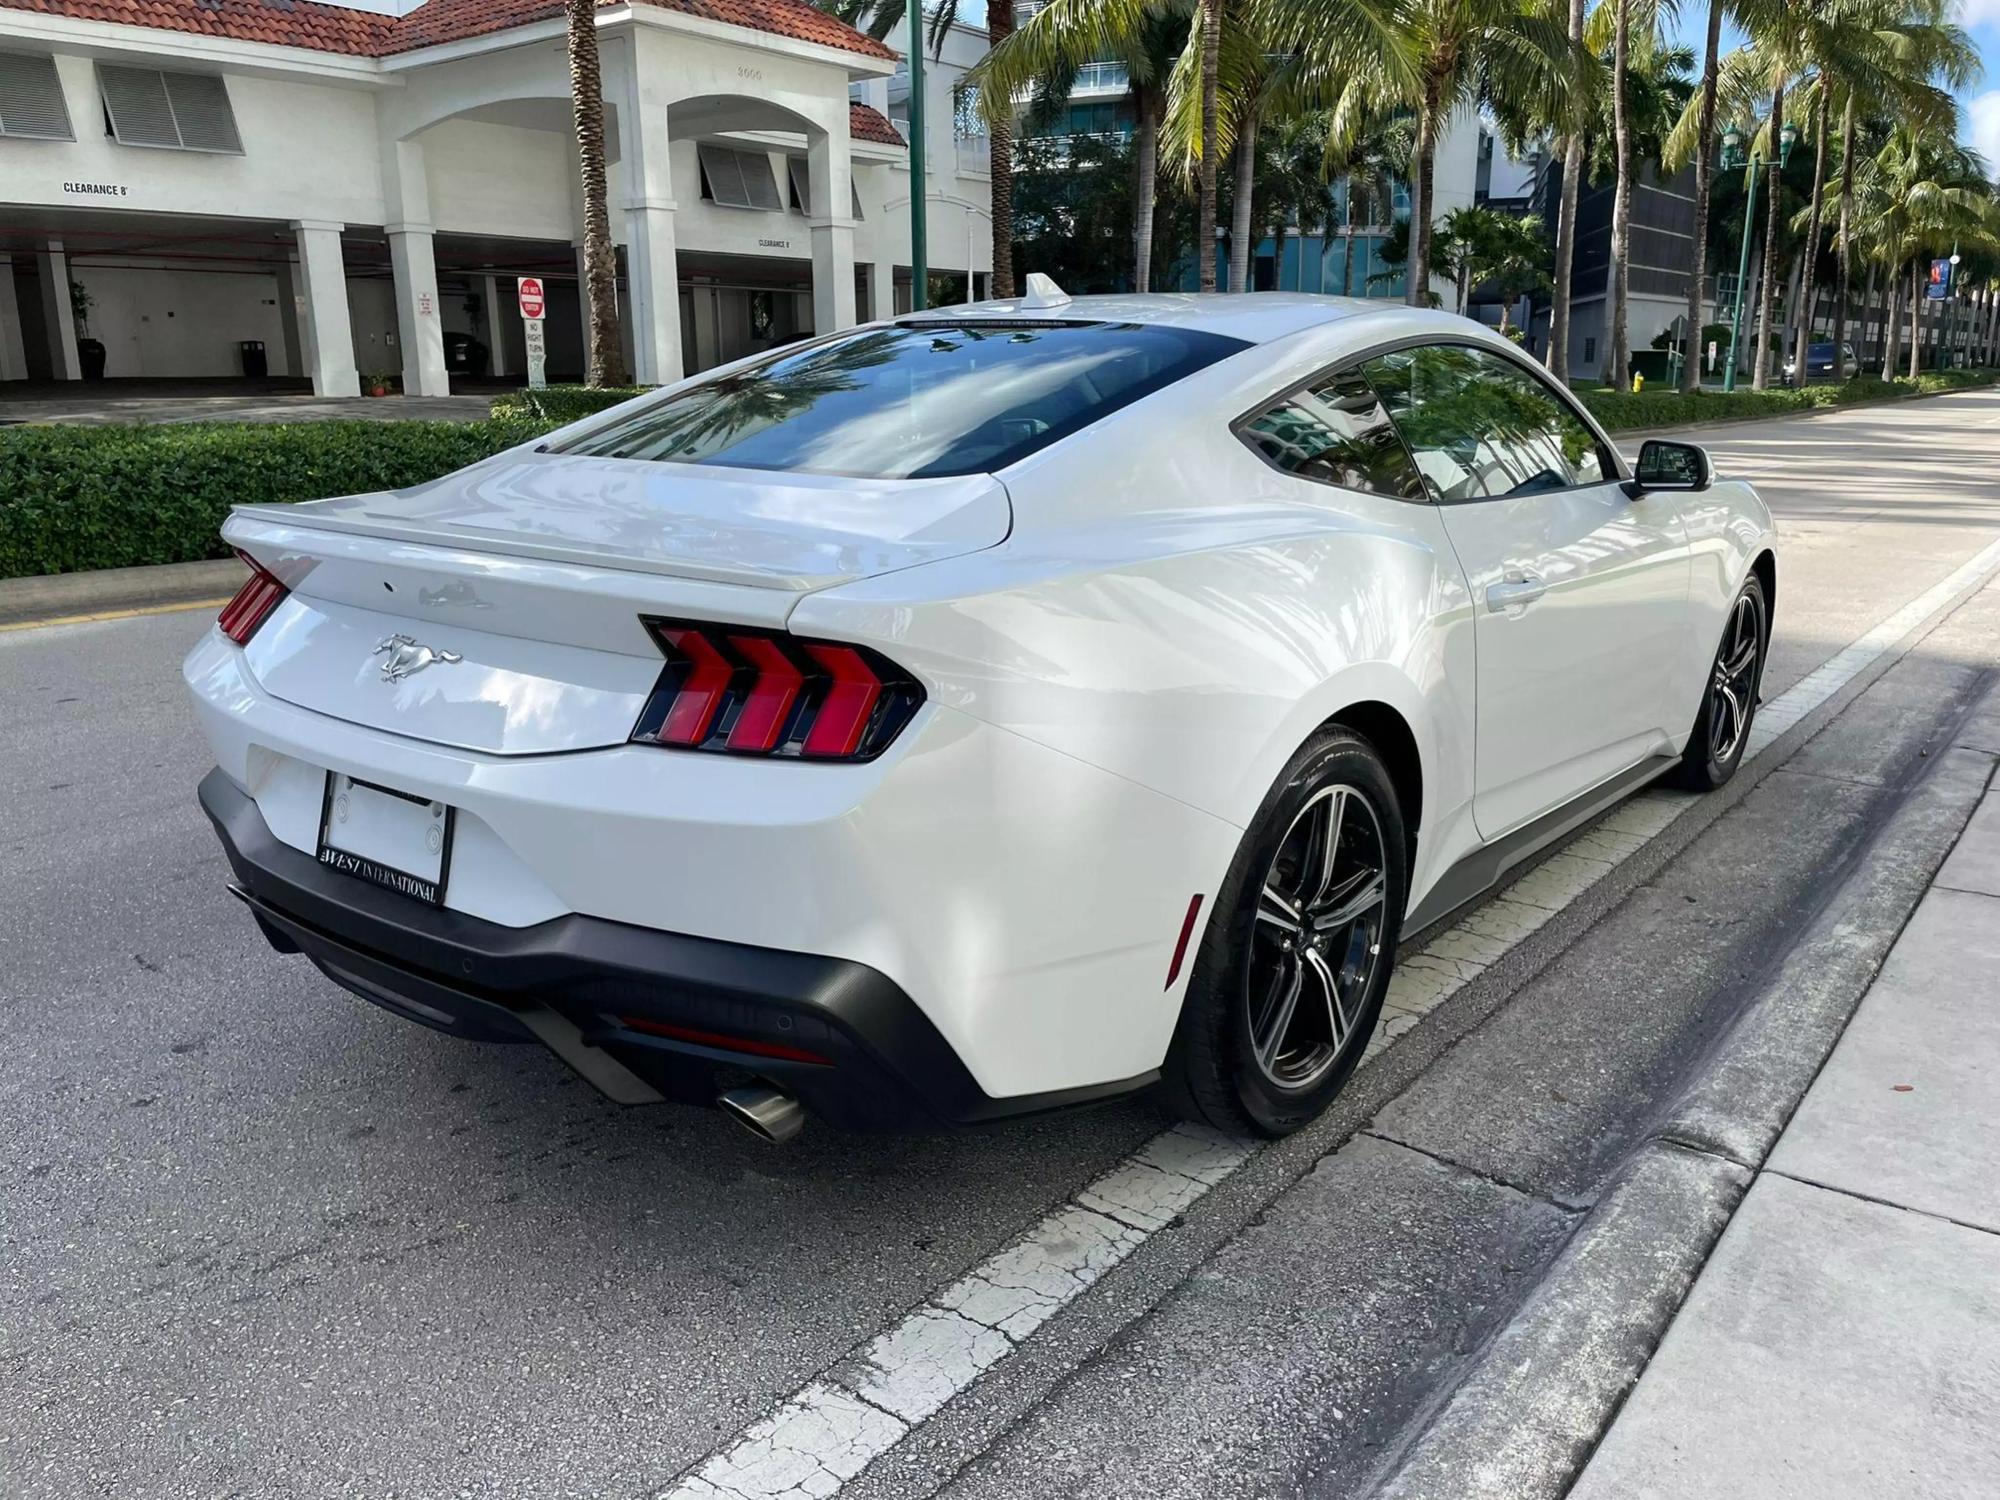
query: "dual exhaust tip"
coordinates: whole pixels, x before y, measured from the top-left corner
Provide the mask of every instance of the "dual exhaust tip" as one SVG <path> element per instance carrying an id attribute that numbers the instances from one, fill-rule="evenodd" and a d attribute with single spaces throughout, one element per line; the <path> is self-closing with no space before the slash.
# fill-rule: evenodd
<path id="1" fill-rule="evenodd" d="M 805 1112 L 795 1099 L 779 1090 L 763 1085 L 749 1085 L 728 1090 L 719 1095 L 716 1102 L 721 1111 L 768 1144 L 784 1144 L 799 1134 L 805 1122 Z"/>

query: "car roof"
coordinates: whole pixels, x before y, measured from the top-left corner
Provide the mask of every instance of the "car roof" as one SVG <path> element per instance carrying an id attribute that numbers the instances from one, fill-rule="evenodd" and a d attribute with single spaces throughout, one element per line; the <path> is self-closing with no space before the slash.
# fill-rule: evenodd
<path id="1" fill-rule="evenodd" d="M 899 316 L 898 323 L 971 319 L 1003 321 L 1094 321 L 1165 325 L 1216 333 L 1251 343 L 1263 343 L 1339 320 L 1411 311 L 1399 300 L 1323 296 L 1290 292 L 1251 293 L 1127 293 L 1077 296 L 1051 304 L 1022 297 L 935 308 Z"/>

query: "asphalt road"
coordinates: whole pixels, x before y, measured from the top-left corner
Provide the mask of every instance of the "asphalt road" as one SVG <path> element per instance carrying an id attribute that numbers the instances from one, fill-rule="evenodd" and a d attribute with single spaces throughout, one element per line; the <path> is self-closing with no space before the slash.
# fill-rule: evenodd
<path id="1" fill-rule="evenodd" d="M 774 1152 L 710 1113 L 614 1110 L 538 1051 L 459 1045 L 379 1013 L 266 947 L 222 888 L 223 862 L 192 795 L 206 764 L 175 670 L 206 617 L 173 615 L 0 634 L 0 1183 L 0 1493 L 20 1496 L 649 1495 L 1107 1170 L 1162 1126 L 1143 1103 L 978 1135 L 884 1140 L 817 1130 Z M 1067 1329 L 1114 1317 L 1112 1282 L 861 1479 L 856 1494 L 1277 1493 L 1347 1493 L 1440 1375 L 1480 1339 L 1555 1251 L 1643 1111 L 1669 1087 L 1903 792 L 1910 769 L 1985 678 L 1995 630 L 1990 611 L 1910 656 L 1783 772 L 1774 772 L 1622 905 L 1545 937 L 1543 962 L 1498 999 L 1485 1046 L 1446 1050 L 1381 1100 L 1381 1117 L 1250 1226 L 1244 1188 L 1217 1192 L 1164 1233 L 1150 1312 L 1069 1365 Z M 1758 481 L 1787 531 L 1768 695 L 1776 696 L 2000 538 L 2000 395 L 1982 393 L 1708 433 L 1720 467 Z M 1221 1240 L 1232 1212 L 1247 1232 L 1176 1264 L 1173 1241 Z M 1332 1463 L 1327 1439 L 1358 1413 L 1363 1434 Z M 1254 1185 L 1283 1156 L 1266 1153 L 1239 1175 Z M 1362 1072 L 1387 1079 L 1411 1039 Z"/>

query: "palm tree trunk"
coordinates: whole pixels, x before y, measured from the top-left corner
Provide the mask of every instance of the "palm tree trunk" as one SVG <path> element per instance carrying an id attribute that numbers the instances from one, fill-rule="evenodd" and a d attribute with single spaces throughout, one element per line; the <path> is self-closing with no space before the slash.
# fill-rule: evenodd
<path id="1" fill-rule="evenodd" d="M 1580 132 L 1563 135 L 1563 177 L 1558 209 L 1547 366 L 1553 376 L 1566 382 L 1569 376 L 1568 344 L 1570 333 L 1570 306 L 1578 198 L 1584 144 Z M 1587 0 L 1570 0 L 1568 35 L 1573 48 L 1582 45 Z"/>
<path id="2" fill-rule="evenodd" d="M 1290 228 L 1289 215 L 1281 212 L 1277 218 L 1274 229 L 1274 290 L 1283 291 L 1284 256 Z M 1303 292 L 1303 251 L 1302 256 L 1298 290 Z M 1301 241 L 1303 246 L 1303 227 Z"/>
<path id="3" fill-rule="evenodd" d="M 1693 392 L 1700 386 L 1704 303 L 1703 293 L 1706 274 L 1706 244 L 1711 203 L 1719 52 L 1723 7 L 1722 0 L 1710 0 L 1698 121 L 1695 216 L 1692 239 L 1693 260 L 1687 306 L 1687 342 L 1681 381 L 1681 390 Z"/>
<path id="4" fill-rule="evenodd" d="M 1627 91 L 1632 0 L 1617 0 L 1612 79 L 1615 145 L 1617 158 L 1612 230 L 1612 319 L 1608 364 L 1609 384 L 1619 391 L 1630 386 L 1630 356 L 1628 327 L 1630 222 L 1633 162 Z"/>
<path id="5" fill-rule="evenodd" d="M 1864 285 L 1864 293 L 1859 310 L 1859 330 L 1853 341 L 1857 349 L 1857 373 L 1864 365 L 1871 346 L 1871 322 L 1876 283 L 1876 267 L 1871 259 Z"/>
<path id="6" fill-rule="evenodd" d="M 1254 109 L 1247 110 L 1239 121 L 1234 156 L 1234 175 L 1230 237 L 1228 290 L 1235 293 L 1248 292 L 1252 256 L 1253 208 L 1258 120 Z"/>
<path id="7" fill-rule="evenodd" d="M 1802 321 L 1798 327 L 1795 355 L 1798 384 L 1808 383 L 1807 353 L 1812 336 L 1815 265 L 1822 213 L 1827 157 L 1826 89 L 1823 81 L 1813 118 L 1816 141 L 1814 178 L 1811 192 L 1806 240 L 1802 252 L 1801 297 Z M 1838 378 L 1838 348 L 1836 344 L 1835 369 Z"/>
<path id="8" fill-rule="evenodd" d="M 627 385 L 618 320 L 615 255 L 609 229 L 601 67 L 596 29 L 596 0 L 567 0 L 567 40 L 574 120 L 583 193 L 587 380 L 591 386 L 613 387 Z"/>
<path id="9" fill-rule="evenodd" d="M 1760 291 L 1760 310 L 1753 376 L 1753 388 L 1760 391 L 1767 388 L 1771 345 L 1771 319 L 1773 307 L 1773 287 L 1781 193 L 1780 171 L 1772 165 L 1763 263 L 1765 268 Z M 1783 122 L 1784 86 L 1781 80 L 1774 89 L 1772 111 L 1769 122 L 1770 148 L 1774 154 L 1778 151 Z"/>
<path id="10" fill-rule="evenodd" d="M 1149 293 L 1154 230 L 1158 151 L 1158 97 L 1154 89 L 1135 89 L 1138 118 L 1136 148 L 1134 288 L 1139 293 Z"/>
<path id="11" fill-rule="evenodd" d="M 989 124 L 989 168 L 991 247 L 992 270 L 988 295 L 998 299 L 1015 296 L 1013 253 L 1013 119 L 1005 114 Z M 997 46 L 1017 29 L 1013 0 L 991 0 L 986 9 L 989 48 Z M 972 268 L 968 266 L 968 300 L 972 299 Z"/>
<path id="12" fill-rule="evenodd" d="M 1355 209 L 1353 176 L 1349 172 L 1347 180 L 1347 195 L 1346 220 L 1344 228 L 1345 252 L 1343 261 L 1342 296 L 1348 297 L 1353 295 L 1353 259 L 1355 239 Z"/>
<path id="13" fill-rule="evenodd" d="M 1913 380 L 1921 373 L 1921 358 L 1923 338 L 1922 310 L 1924 301 L 1921 263 L 1913 261 L 1911 270 L 1910 351 L 1908 375 Z"/>
<path id="14" fill-rule="evenodd" d="M 1885 311 L 1881 340 L 1880 376 L 1885 380 L 1894 378 L 1896 360 L 1900 344 L 1902 279 L 1900 265 L 1888 270 L 1885 287 Z"/>
<path id="15" fill-rule="evenodd" d="M 1841 170 L 1836 251 L 1837 289 L 1832 331 L 1836 379 L 1844 378 L 1841 352 L 1846 338 L 1847 309 L 1851 286 L 1851 261 L 1849 245 L 1856 126 L 1854 100 L 1851 91 L 1844 109 Z"/>
<path id="16" fill-rule="evenodd" d="M 1215 243 L 1217 220 L 1217 161 L 1219 62 L 1222 0 L 1202 0 L 1201 126 L 1197 244 L 1199 290 L 1212 293 L 1216 288 Z"/>
<path id="17" fill-rule="evenodd" d="M 1416 180 L 1411 212 L 1411 226 L 1408 241 L 1406 300 L 1411 306 L 1428 307 L 1430 303 L 1431 218 L 1435 179 L 1435 154 L 1439 104 L 1437 87 L 1427 79 L 1425 97 L 1419 112 L 1416 148 Z"/>

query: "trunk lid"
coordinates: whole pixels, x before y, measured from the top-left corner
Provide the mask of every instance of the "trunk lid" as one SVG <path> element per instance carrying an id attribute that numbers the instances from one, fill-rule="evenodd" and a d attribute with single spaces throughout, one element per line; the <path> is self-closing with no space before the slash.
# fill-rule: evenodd
<path id="1" fill-rule="evenodd" d="M 625 743 L 664 665 L 643 615 L 780 628 L 805 593 L 998 544 L 1012 523 L 1005 489 L 988 476 L 909 481 L 867 481 L 528 453 L 509 454 L 415 489 L 297 505 L 239 507 L 223 533 L 293 590 L 247 645 L 245 663 L 266 691 L 300 707 L 421 740 L 502 756 L 571 751 Z"/>

